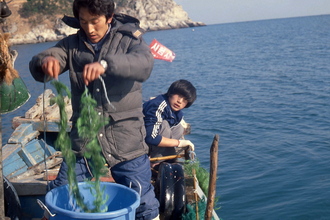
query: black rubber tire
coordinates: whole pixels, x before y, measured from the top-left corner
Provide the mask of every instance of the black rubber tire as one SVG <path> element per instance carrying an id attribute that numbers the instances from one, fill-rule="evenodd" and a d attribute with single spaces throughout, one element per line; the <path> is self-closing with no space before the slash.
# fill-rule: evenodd
<path id="1" fill-rule="evenodd" d="M 185 211 L 186 205 L 186 198 L 185 187 L 184 170 L 182 165 L 180 164 L 173 164 L 173 169 L 175 174 L 174 177 L 174 208 L 171 219 L 180 219 L 182 215 Z"/>
<path id="2" fill-rule="evenodd" d="M 160 164 L 158 173 L 157 182 L 157 192 L 156 194 L 160 203 L 160 207 L 159 210 L 162 215 L 164 220 L 172 220 L 180 219 L 182 214 L 185 210 L 186 203 L 185 186 L 184 174 L 183 165 L 175 163 L 173 164 L 164 162 Z"/>
<path id="3" fill-rule="evenodd" d="M 10 182 L 6 177 L 3 177 L 4 196 L 5 214 L 6 217 L 10 217 L 11 219 L 12 220 L 16 220 L 20 219 L 21 209 L 20 201 L 16 191 L 12 184 Z"/>

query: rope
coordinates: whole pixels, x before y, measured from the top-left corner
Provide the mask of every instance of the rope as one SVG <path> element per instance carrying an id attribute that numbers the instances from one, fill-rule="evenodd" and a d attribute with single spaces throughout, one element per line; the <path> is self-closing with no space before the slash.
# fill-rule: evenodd
<path id="1" fill-rule="evenodd" d="M 99 78 L 102 84 L 104 91 L 105 96 L 108 103 L 115 111 L 116 109 L 110 101 L 108 97 L 108 96 L 105 83 L 102 77 L 101 76 L 100 74 Z"/>
<path id="2" fill-rule="evenodd" d="M 46 152 L 47 145 L 46 130 L 47 122 L 46 122 L 45 105 L 45 99 L 46 83 L 46 77 L 45 75 L 44 81 L 43 102 L 43 127 L 44 141 L 45 145 L 44 152 L 44 158 L 45 170 L 47 185 L 47 191 L 51 191 L 50 190 L 48 175 L 48 169 L 46 159 L 47 161 Z"/>

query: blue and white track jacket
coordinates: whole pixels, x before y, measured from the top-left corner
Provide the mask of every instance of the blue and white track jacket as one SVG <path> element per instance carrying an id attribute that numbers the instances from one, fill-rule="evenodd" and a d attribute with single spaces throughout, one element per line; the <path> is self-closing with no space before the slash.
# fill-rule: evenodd
<path id="1" fill-rule="evenodd" d="M 168 121 L 170 127 L 174 126 L 180 123 L 183 118 L 183 113 L 180 109 L 180 111 L 173 112 L 168 101 L 168 96 L 165 94 L 158 96 L 155 98 L 144 103 L 143 106 L 144 119 L 146 130 L 146 136 L 145 140 L 147 144 L 157 146 L 161 142 L 162 136 L 158 134 L 161 128 L 160 126 L 164 120 Z"/>

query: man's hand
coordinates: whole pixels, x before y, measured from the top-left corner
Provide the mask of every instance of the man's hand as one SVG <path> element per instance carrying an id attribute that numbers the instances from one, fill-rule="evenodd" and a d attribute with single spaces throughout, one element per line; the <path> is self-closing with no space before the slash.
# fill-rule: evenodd
<path id="1" fill-rule="evenodd" d="M 94 80 L 99 78 L 99 76 L 105 73 L 105 70 L 103 66 L 98 62 L 93 62 L 95 63 L 86 64 L 83 71 L 83 79 L 85 84 L 87 85 Z"/>
<path id="2" fill-rule="evenodd" d="M 55 79 L 59 79 L 58 78 L 60 71 L 60 67 L 59 62 L 55 57 L 51 56 L 47 56 L 42 59 L 42 64 L 41 66 L 43 71 L 46 75 L 50 76 Z"/>
<path id="3" fill-rule="evenodd" d="M 194 145 L 191 141 L 187 140 L 179 140 L 179 143 L 178 147 L 191 147 L 191 150 L 194 151 Z"/>

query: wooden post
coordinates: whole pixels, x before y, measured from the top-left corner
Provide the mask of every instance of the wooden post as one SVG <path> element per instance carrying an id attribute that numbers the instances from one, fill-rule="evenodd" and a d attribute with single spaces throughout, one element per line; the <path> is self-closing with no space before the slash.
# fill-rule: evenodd
<path id="1" fill-rule="evenodd" d="M 198 193 L 196 192 L 197 188 L 197 182 L 196 171 L 194 167 L 192 170 L 194 182 L 193 187 L 194 185 L 194 191 L 195 189 L 194 196 L 196 205 L 195 210 L 196 216 L 196 220 L 199 220 L 199 214 L 198 201 L 199 201 L 198 197 Z"/>
<path id="2" fill-rule="evenodd" d="M 3 220 L 5 219 L 5 214 L 4 197 L 3 178 L 3 174 L 2 159 L 2 117 L 0 113 L 0 181 L 1 179 L 0 186 L 0 219 Z"/>
<path id="3" fill-rule="evenodd" d="M 215 135 L 212 145 L 210 149 L 210 176 L 208 192 L 207 205 L 205 213 L 205 220 L 211 220 L 212 218 L 212 213 L 214 205 L 216 190 L 217 166 L 218 168 L 218 148 L 219 136 L 217 135 Z"/>

